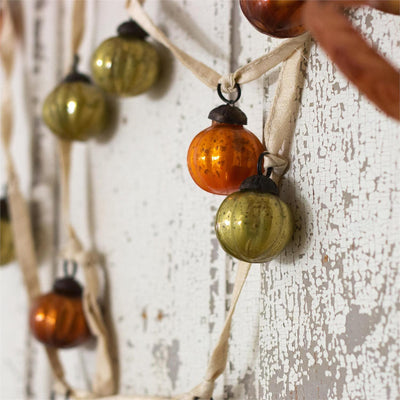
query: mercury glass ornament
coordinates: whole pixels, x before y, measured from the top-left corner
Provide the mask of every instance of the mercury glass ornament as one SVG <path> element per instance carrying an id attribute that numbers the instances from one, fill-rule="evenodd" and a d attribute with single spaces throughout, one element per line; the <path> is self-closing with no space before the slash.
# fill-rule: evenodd
<path id="1" fill-rule="evenodd" d="M 240 191 L 233 193 L 224 200 L 217 213 L 216 220 L 216 235 L 222 247 L 227 253 L 240 260 L 252 263 L 263 263 L 269 261 L 280 253 L 291 239 L 294 227 L 292 214 L 286 203 L 279 199 L 277 185 L 268 177 L 260 174 L 246 179 L 241 186 Z"/>
<path id="2" fill-rule="evenodd" d="M 72 277 L 66 277 L 55 281 L 52 291 L 46 294 L 40 296 L 33 301 L 30 312 L 30 327 L 33 334 L 38 341 L 48 346 L 59 348 L 68 348 L 78 346 L 87 340 L 90 336 L 90 332 L 84 314 L 82 300 L 82 288 L 78 282 Z"/>
<path id="3" fill-rule="evenodd" d="M 247 124 L 247 117 L 240 109 L 232 104 L 224 104 L 210 111 L 209 118 L 213 121 L 212 125 L 199 133 L 190 144 L 187 155 L 187 162 L 189 171 L 196 184 L 204 190 L 214 194 L 227 195 L 238 190 L 243 180 L 248 177 L 257 173 L 257 160 L 259 156 L 265 149 L 263 145 L 257 137 L 243 126 Z M 221 94 L 219 89 L 220 98 L 224 98 Z"/>
<path id="4" fill-rule="evenodd" d="M 92 84 L 88 76 L 77 72 L 75 62 L 72 72 L 49 94 L 45 100 L 42 111 L 44 121 L 53 133 L 62 139 L 71 141 L 75 140 L 80 141 L 85 141 L 91 137 L 102 132 L 107 126 L 109 115 L 105 93 L 99 88 Z"/>
<path id="5" fill-rule="evenodd" d="M 93 54 L 91 63 L 93 79 L 97 85 L 109 93 L 121 96 L 133 96 L 138 95 L 148 90 L 155 82 L 159 72 L 159 57 L 155 47 L 151 44 L 145 41 L 147 34 L 135 21 L 131 20 L 121 24 L 118 28 L 118 36 L 109 38 L 100 44 Z"/>

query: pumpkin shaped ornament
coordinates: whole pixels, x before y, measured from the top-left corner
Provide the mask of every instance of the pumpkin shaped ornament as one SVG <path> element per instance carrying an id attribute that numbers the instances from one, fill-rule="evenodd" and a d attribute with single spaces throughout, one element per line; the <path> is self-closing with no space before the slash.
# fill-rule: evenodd
<path id="1" fill-rule="evenodd" d="M 258 174 L 248 178 L 243 182 L 239 191 L 232 194 L 225 199 L 219 208 L 216 218 L 216 235 L 222 247 L 227 253 L 240 260 L 252 263 L 261 263 L 268 262 L 282 251 L 291 239 L 293 232 L 293 218 L 289 207 L 278 196 L 278 187 L 270 177 L 273 168 L 268 169 L 267 176 L 262 175 L 262 163 L 265 153 L 260 156 L 258 164 Z"/>
<path id="2" fill-rule="evenodd" d="M 262 33 L 279 38 L 286 38 L 298 36 L 306 31 L 302 19 L 302 13 L 305 0 L 240 0 L 240 4 L 242 12 L 253 26 Z"/>
<path id="3" fill-rule="evenodd" d="M 110 38 L 101 43 L 94 53 L 92 57 L 91 65 L 93 78 L 96 84 L 109 93 L 121 96 L 133 96 L 138 95 L 148 90 L 155 82 L 159 72 L 159 56 L 154 46 L 144 40 L 148 35 L 135 21 L 129 20 L 118 27 L 118 36 Z"/>
<path id="4" fill-rule="evenodd" d="M 107 126 L 109 112 L 105 95 L 103 91 L 91 83 L 90 78 L 86 75 L 82 74 L 77 71 L 77 65 L 79 61 L 78 56 L 75 56 L 73 66 L 71 71 L 61 83 L 49 94 L 45 100 L 42 111 L 42 115 L 45 123 L 54 134 L 62 139 L 70 141 L 85 141 L 91 137 L 102 132 Z"/>
<path id="5" fill-rule="evenodd" d="M 212 110 L 209 114 L 209 118 L 213 121 L 211 126 L 197 134 L 189 146 L 187 157 L 188 168 L 192 178 L 198 186 L 204 190 L 214 194 L 227 195 L 238 190 L 242 181 L 246 178 L 257 173 L 256 163 L 259 156 L 265 149 L 263 145 L 257 137 L 243 126 L 247 124 L 247 116 L 234 104 L 240 97 L 240 86 L 236 85 L 238 93 L 236 100 L 226 100 L 222 94 L 220 85 L 218 85 L 218 95 L 227 103 Z"/>
<path id="6" fill-rule="evenodd" d="M 90 336 L 90 331 L 85 318 L 82 301 L 82 287 L 71 275 L 61 279 L 57 279 L 54 284 L 52 291 L 46 294 L 40 296 L 33 301 L 30 312 L 30 328 L 35 338 L 42 343 L 47 346 L 59 348 L 69 348 L 77 346 L 86 341 Z"/>

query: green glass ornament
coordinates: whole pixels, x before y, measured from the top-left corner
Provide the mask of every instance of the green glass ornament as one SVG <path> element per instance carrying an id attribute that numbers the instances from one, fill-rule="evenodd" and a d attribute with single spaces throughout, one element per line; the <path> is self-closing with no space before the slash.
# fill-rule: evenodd
<path id="1" fill-rule="evenodd" d="M 53 133 L 62 139 L 71 141 L 73 140 L 84 141 L 93 136 L 102 132 L 107 125 L 109 115 L 105 93 L 100 89 L 91 83 L 90 78 L 76 71 L 77 61 L 76 57 L 72 71 L 47 97 L 43 105 L 42 114 L 44 121 Z"/>
<path id="2" fill-rule="evenodd" d="M 9 212 L 7 198 L 2 198 L 0 201 L 0 265 L 3 266 L 15 260 L 15 256 L 14 243 L 12 230 Z"/>
<path id="3" fill-rule="evenodd" d="M 261 163 L 264 153 L 259 158 L 258 175 L 247 178 L 242 184 L 240 190 L 228 196 L 221 205 L 216 215 L 216 235 L 223 249 L 229 254 L 240 260 L 252 263 L 262 263 L 270 261 L 282 251 L 291 239 L 294 229 L 293 218 L 289 207 L 278 196 L 278 189 L 275 183 L 269 177 L 271 170 L 267 176 L 262 175 L 262 168 Z"/>
<path id="4" fill-rule="evenodd" d="M 97 85 L 109 93 L 115 94 L 121 96 L 133 96 L 138 95 L 148 90 L 154 83 L 158 75 L 159 69 L 159 56 L 154 46 L 144 40 L 148 34 L 135 22 L 131 20 L 120 25 L 118 29 L 118 36 L 110 38 L 101 43 L 92 56 L 91 66 L 93 79 Z"/>

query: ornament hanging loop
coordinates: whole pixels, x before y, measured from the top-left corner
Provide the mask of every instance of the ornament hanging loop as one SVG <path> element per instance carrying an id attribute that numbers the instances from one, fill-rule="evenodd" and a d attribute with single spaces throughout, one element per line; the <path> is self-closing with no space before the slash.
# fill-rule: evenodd
<path id="1" fill-rule="evenodd" d="M 78 71 L 78 66 L 80 59 L 79 55 L 76 52 L 73 56 L 73 60 L 71 70 L 72 73 L 77 73 Z"/>
<path id="2" fill-rule="evenodd" d="M 263 175 L 263 165 L 264 157 L 270 154 L 268 151 L 266 151 L 261 153 L 258 159 L 257 166 L 257 171 L 258 175 Z M 269 179 L 273 171 L 273 167 L 268 167 L 267 170 L 266 177 Z"/>
<path id="3" fill-rule="evenodd" d="M 77 272 L 77 270 L 78 266 L 76 261 L 70 260 L 65 259 L 63 262 L 63 269 L 65 277 L 70 277 L 74 278 Z M 71 265 L 72 265 L 72 269 L 70 272 L 69 267 Z"/>
<path id="4" fill-rule="evenodd" d="M 241 89 L 239 84 L 237 83 L 235 83 L 234 89 L 235 87 L 237 94 L 236 99 L 232 100 L 225 98 L 225 97 L 222 92 L 221 85 L 221 83 L 220 82 L 217 86 L 217 92 L 219 96 L 224 102 L 228 104 L 233 105 L 240 99 L 241 95 Z"/>

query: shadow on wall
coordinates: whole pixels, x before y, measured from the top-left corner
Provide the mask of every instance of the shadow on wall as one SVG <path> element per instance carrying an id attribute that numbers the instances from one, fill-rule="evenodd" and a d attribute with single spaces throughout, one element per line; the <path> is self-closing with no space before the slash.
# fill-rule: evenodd
<path id="1" fill-rule="evenodd" d="M 310 245 L 312 236 L 313 236 L 311 220 L 308 216 L 312 215 L 312 210 L 308 201 L 303 197 L 298 197 L 301 192 L 299 185 L 291 179 L 286 179 L 281 189 L 281 199 L 288 204 L 292 212 L 294 220 L 294 233 L 292 241 L 288 244 L 279 259 L 280 263 L 284 265 L 293 266 L 293 263 L 304 257 Z"/>

